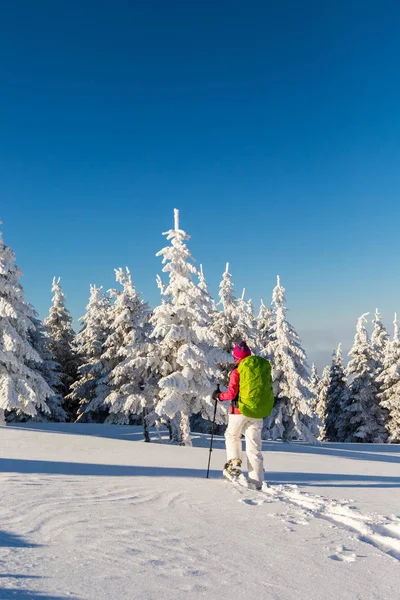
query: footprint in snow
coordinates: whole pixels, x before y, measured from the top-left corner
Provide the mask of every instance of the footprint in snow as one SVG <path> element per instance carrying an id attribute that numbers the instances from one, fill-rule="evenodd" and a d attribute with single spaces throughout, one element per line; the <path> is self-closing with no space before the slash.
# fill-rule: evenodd
<path id="1" fill-rule="evenodd" d="M 251 506 L 259 506 L 264 504 L 267 503 L 263 498 L 259 499 L 252 499 L 246 498 L 242 498 L 238 500 L 240 503 L 245 504 Z"/>
<path id="2" fill-rule="evenodd" d="M 329 556 L 330 559 L 341 562 L 349 562 L 347 563 L 355 562 L 357 556 L 351 549 L 346 547 L 347 546 L 338 546 L 336 549 L 336 553 Z"/>

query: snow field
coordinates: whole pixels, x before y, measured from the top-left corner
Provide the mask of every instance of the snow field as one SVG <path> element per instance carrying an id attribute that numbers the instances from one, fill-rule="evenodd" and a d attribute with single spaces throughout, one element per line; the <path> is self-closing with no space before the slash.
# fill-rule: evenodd
<path id="1" fill-rule="evenodd" d="M 97 425 L 39 424 L 1 428 L 0 438 L 0 599 L 123 599 L 158 600 L 226 597 L 235 600 L 254 598 L 281 600 L 316 599 L 395 599 L 399 597 L 400 569 L 400 506 L 399 447 L 378 445 L 310 445 L 265 443 L 265 463 L 272 488 L 265 493 L 246 490 L 224 482 L 220 472 L 224 462 L 223 440 L 218 437 L 211 461 L 211 480 L 205 480 L 208 436 L 196 435 L 191 449 L 161 443 L 143 444 L 140 428 Z"/>

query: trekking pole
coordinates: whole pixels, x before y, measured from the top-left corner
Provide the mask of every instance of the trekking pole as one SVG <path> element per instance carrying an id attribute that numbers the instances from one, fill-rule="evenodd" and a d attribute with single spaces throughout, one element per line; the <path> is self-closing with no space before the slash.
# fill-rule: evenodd
<path id="1" fill-rule="evenodd" d="M 209 478 L 209 474 L 211 457 L 212 448 L 213 444 L 213 440 L 215 424 L 216 413 L 217 407 L 218 399 L 215 400 L 214 411 L 213 420 L 212 424 L 211 435 L 210 445 L 209 456 L 207 472 L 206 478 Z M 220 393 L 220 386 L 218 383 L 217 388 L 218 393 Z"/>

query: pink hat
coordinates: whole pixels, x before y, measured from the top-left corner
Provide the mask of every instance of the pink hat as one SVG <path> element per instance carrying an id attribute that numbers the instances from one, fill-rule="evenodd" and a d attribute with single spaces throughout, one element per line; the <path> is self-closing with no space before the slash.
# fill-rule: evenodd
<path id="1" fill-rule="evenodd" d="M 245 341 L 241 341 L 234 347 L 233 351 L 233 355 L 235 359 L 243 359 L 251 355 L 251 351 L 247 345 Z"/>

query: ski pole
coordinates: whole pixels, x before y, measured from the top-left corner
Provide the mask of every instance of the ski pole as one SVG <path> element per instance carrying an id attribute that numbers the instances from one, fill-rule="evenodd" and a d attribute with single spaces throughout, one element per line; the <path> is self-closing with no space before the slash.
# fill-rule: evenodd
<path id="1" fill-rule="evenodd" d="M 216 414 L 218 399 L 215 400 L 214 411 L 213 420 L 212 424 L 211 435 L 210 445 L 209 456 L 207 472 L 206 478 L 209 478 L 209 474 L 211 457 L 212 448 L 213 444 L 213 440 L 215 423 Z M 218 383 L 217 385 L 217 390 L 219 394 L 220 392 L 220 387 Z"/>

